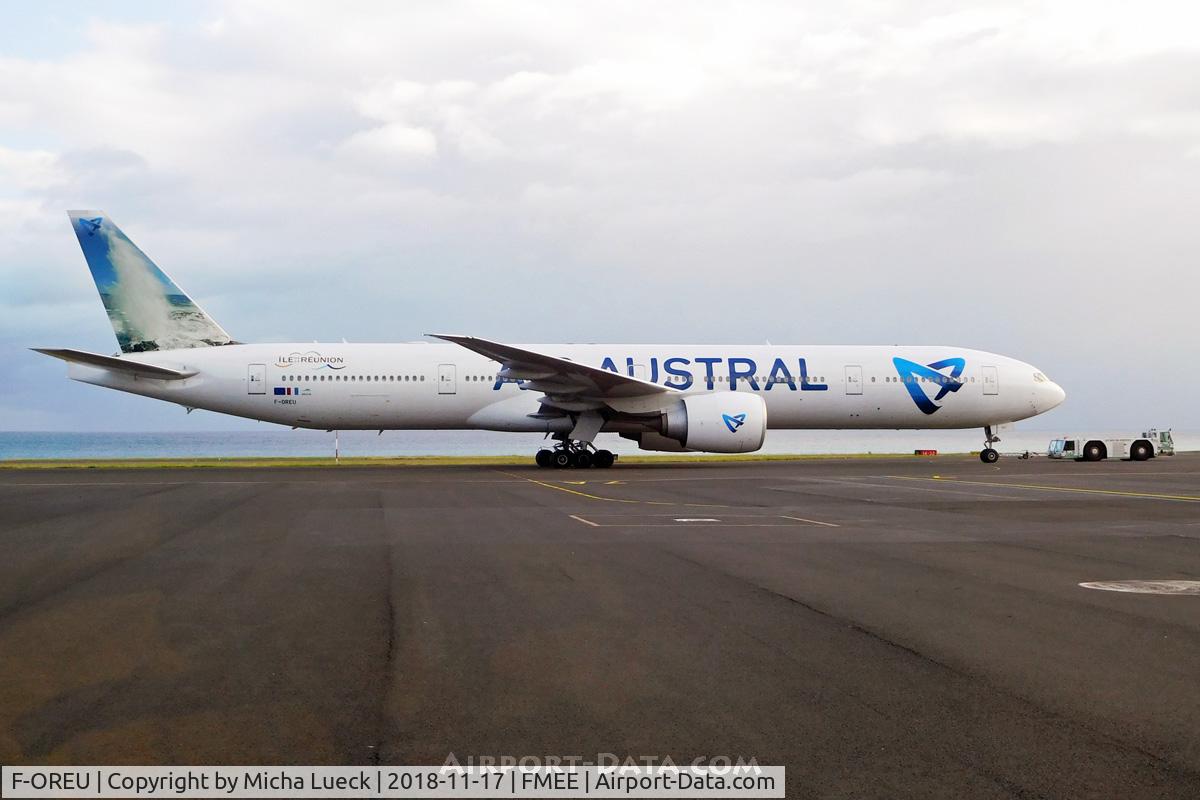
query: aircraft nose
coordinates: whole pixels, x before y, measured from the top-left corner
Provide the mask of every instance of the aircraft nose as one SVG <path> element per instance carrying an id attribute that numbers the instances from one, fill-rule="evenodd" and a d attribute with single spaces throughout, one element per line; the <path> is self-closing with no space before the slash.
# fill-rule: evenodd
<path id="1" fill-rule="evenodd" d="M 1046 411 L 1054 408 L 1061 404 L 1066 399 L 1066 392 L 1056 383 L 1050 382 L 1042 386 L 1040 393 L 1042 396 L 1042 402 L 1038 404 Z"/>

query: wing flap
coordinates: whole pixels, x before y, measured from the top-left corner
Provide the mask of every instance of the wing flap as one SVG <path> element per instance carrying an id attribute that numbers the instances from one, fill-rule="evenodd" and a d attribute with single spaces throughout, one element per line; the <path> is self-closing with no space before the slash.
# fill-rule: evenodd
<path id="1" fill-rule="evenodd" d="M 71 363 L 76 363 L 124 373 L 165 380 L 179 380 L 197 375 L 196 371 L 183 371 L 112 356 L 108 356 L 79 350 L 60 348 L 31 348 L 35 351 Z"/>

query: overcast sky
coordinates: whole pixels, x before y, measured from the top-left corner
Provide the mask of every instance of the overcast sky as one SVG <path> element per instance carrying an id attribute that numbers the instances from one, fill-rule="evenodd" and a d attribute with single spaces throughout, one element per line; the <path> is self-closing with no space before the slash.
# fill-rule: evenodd
<path id="1" fill-rule="evenodd" d="M 430 331 L 462 332 L 518 342 L 930 343 L 982 348 L 1032 362 L 1067 388 L 1067 404 L 1027 426 L 1130 428 L 1153 424 L 1199 429 L 1200 10 L 1187 3 L 811 3 L 315 3 L 239 1 L 227 3 L 38 3 L 9 7 L 0 34 L 0 402 L 0 430 L 212 430 L 256 425 L 70 382 L 63 365 L 25 348 L 62 345 L 112 353 L 117 346 L 63 210 L 100 208 L 240 341 L 408 341 Z"/>

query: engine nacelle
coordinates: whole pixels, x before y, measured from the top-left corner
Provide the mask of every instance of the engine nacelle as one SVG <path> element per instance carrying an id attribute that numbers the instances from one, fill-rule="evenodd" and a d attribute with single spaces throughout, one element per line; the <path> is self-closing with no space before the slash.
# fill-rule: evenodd
<path id="1" fill-rule="evenodd" d="M 767 410 L 763 397 L 747 392 L 725 392 L 687 396 L 665 414 L 663 435 L 669 439 L 679 442 L 689 450 L 723 453 L 743 453 L 756 451 L 762 447 L 767 429 Z"/>
<path id="2" fill-rule="evenodd" d="M 687 448 L 678 440 L 666 437 L 653 431 L 647 431 L 634 435 L 628 435 L 627 438 L 636 438 L 640 450 L 663 452 L 688 452 Z"/>

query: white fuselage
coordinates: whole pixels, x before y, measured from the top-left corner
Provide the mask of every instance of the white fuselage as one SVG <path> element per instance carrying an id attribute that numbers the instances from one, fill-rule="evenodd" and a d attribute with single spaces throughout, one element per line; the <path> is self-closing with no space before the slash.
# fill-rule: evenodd
<path id="1" fill-rule="evenodd" d="M 121 358 L 197 373 L 183 380 L 157 380 L 72 363 L 69 374 L 74 379 L 202 409 L 291 426 L 322 429 L 480 429 L 510 431 L 563 432 L 571 428 L 570 420 L 538 415 L 541 392 L 524 390 L 518 383 L 498 380 L 499 365 L 456 344 L 243 344 L 127 354 Z M 550 355 L 671 386 L 688 393 L 751 391 L 765 399 L 770 429 L 827 429 L 970 428 L 1018 421 L 1044 412 L 1061 403 L 1065 393 L 1029 364 L 987 352 L 944 346 L 838 346 L 568 345 L 524 345 Z M 904 373 L 898 364 L 932 365 L 962 361 L 954 386 L 946 389 L 939 378 Z M 618 422 L 603 430 L 623 430 Z"/>

